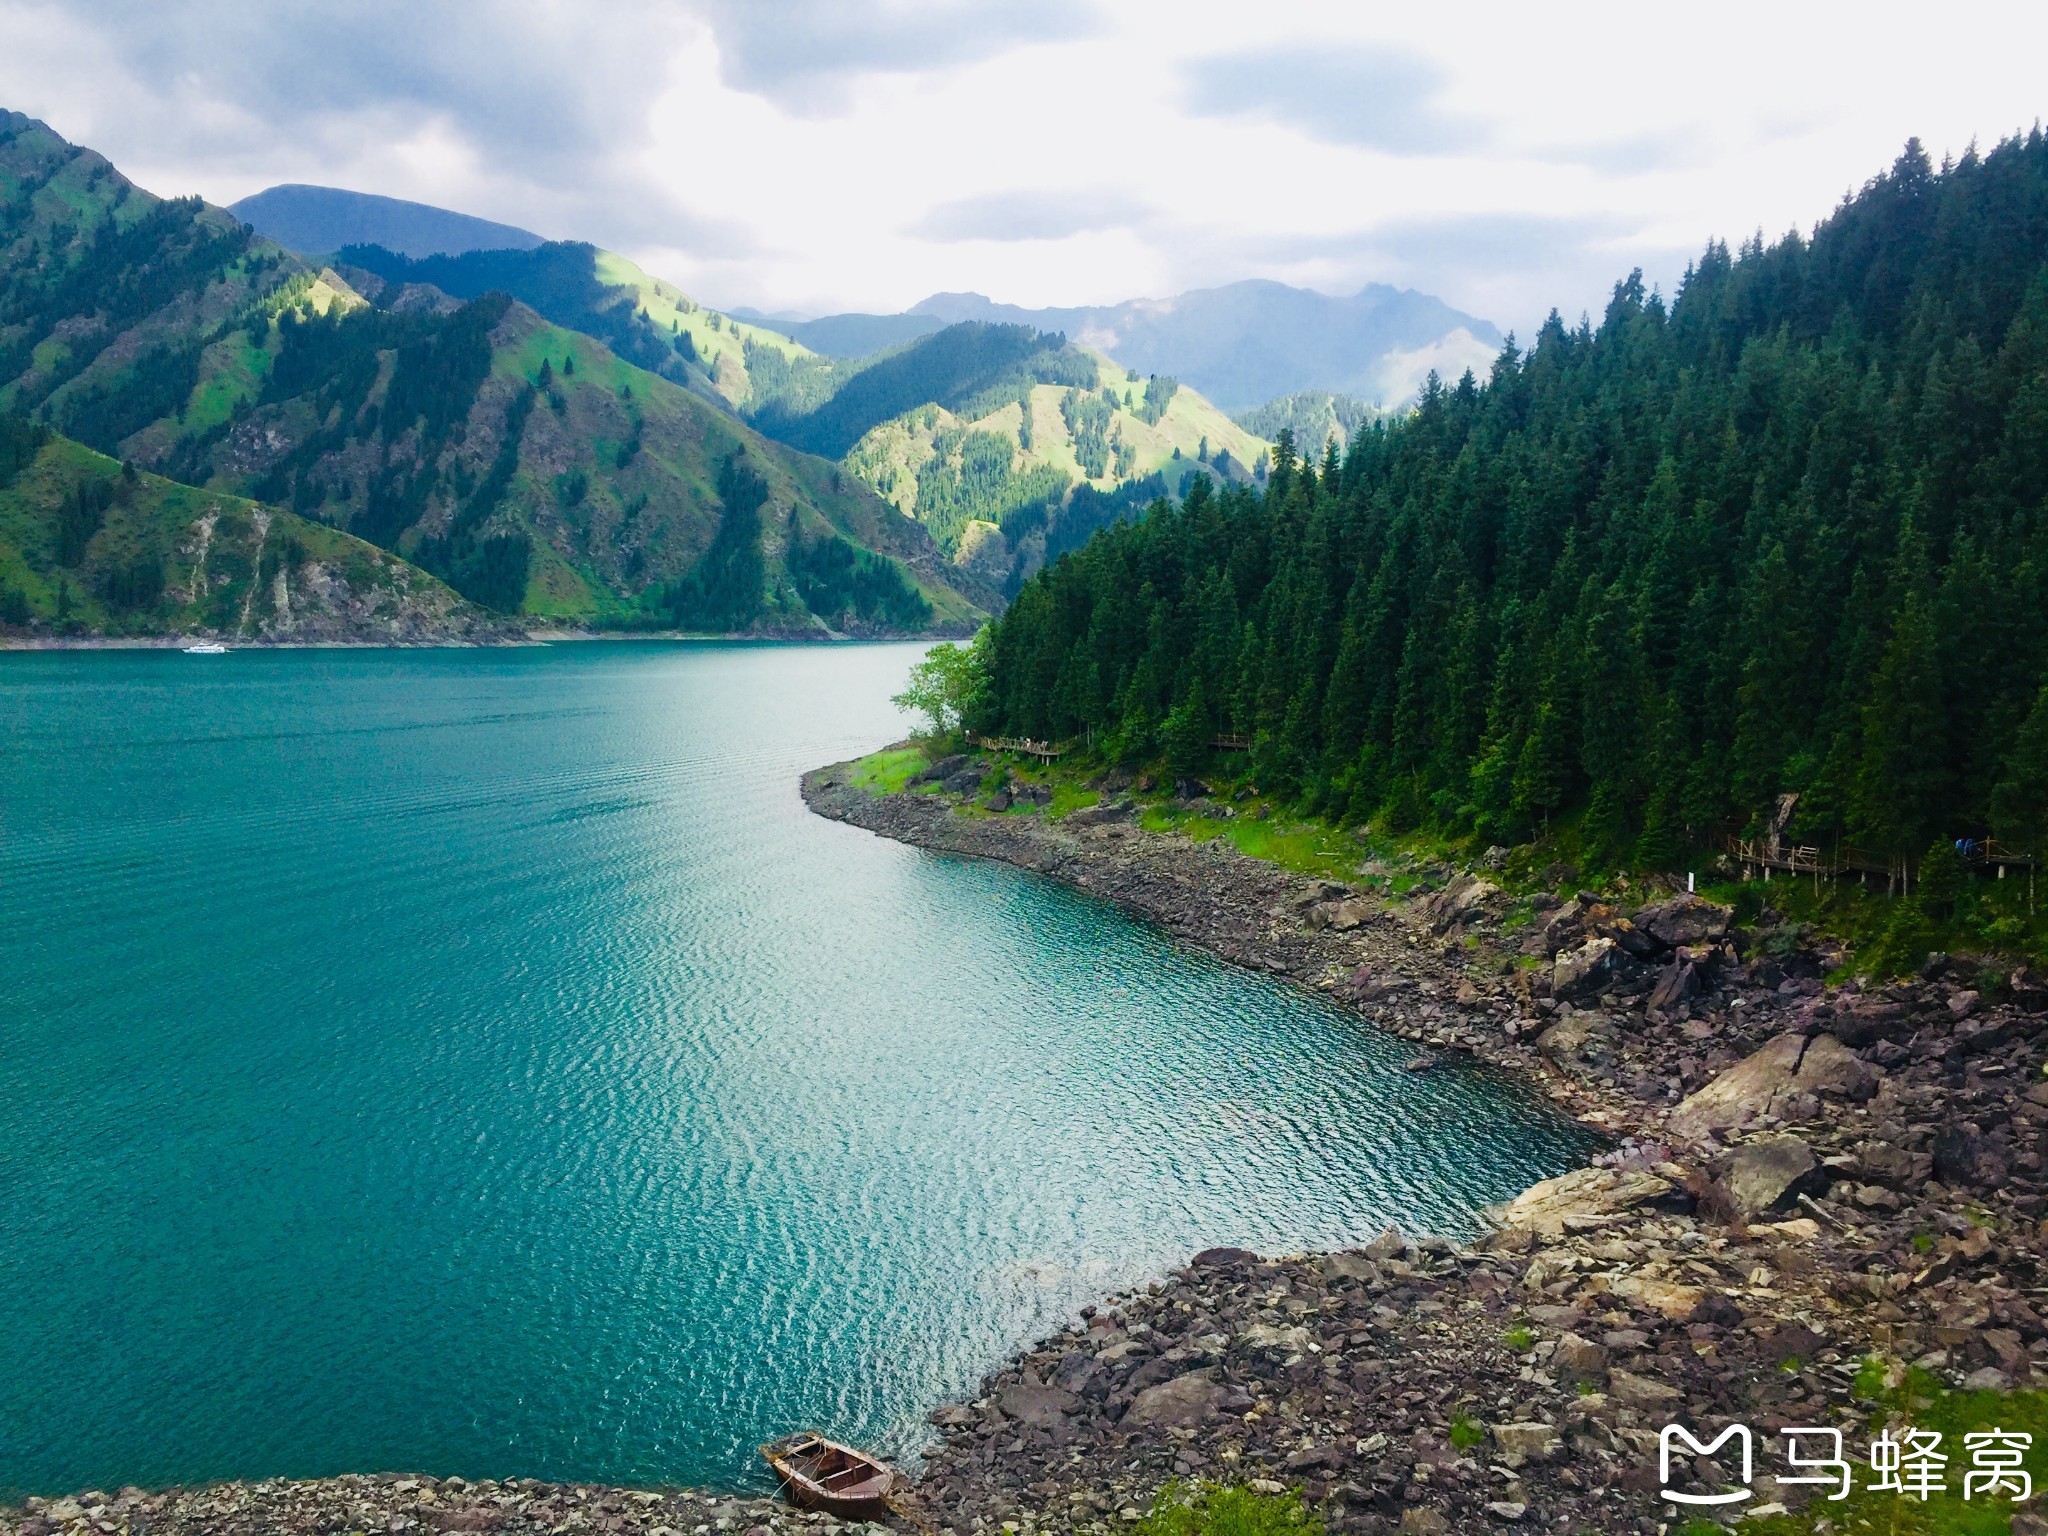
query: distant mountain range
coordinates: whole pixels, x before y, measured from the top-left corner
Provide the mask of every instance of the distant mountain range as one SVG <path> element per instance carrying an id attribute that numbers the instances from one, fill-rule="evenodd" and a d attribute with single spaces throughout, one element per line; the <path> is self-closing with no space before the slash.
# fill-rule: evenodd
<path id="1" fill-rule="evenodd" d="M 798 491 L 859 546 L 902 559 L 917 552 L 883 523 L 828 503 L 872 492 L 901 512 L 902 532 L 936 541 L 930 557 L 909 564 L 945 618 L 960 612 L 934 581 L 985 604 L 1100 527 L 1184 490 L 1196 474 L 1227 482 L 1263 476 L 1270 439 L 1285 426 L 1306 454 L 1412 395 L 1432 368 L 1448 377 L 1488 366 L 1501 344 L 1496 328 L 1427 295 L 1375 284 L 1345 299 L 1263 280 L 1110 306 L 1028 309 L 973 294 L 937 294 L 899 315 L 844 314 L 812 319 L 710 310 L 616 254 L 420 205 L 329 188 L 277 187 L 235 206 L 258 230 L 332 262 L 314 288 L 391 314 L 454 316 L 506 294 L 516 313 L 491 323 L 493 347 L 517 346 L 531 368 L 541 354 L 517 313 L 602 343 L 613 357 L 682 388 L 789 448 L 837 461 L 846 473 Z M 583 477 L 557 472 L 561 523 L 535 508 L 504 520 L 503 535 L 532 545 L 527 603 L 587 605 L 617 613 L 639 588 L 664 602 L 689 588 L 670 555 L 663 586 L 643 589 L 651 563 L 565 533 L 592 511 L 636 543 L 635 522 L 663 507 L 708 533 L 698 507 L 717 503 L 701 480 L 678 506 L 675 486 L 613 487 L 598 453 Z M 363 494 L 354 449 L 336 455 L 321 431 L 251 487 L 304 509 Z M 461 591 L 502 609 L 515 600 L 442 550 L 430 515 L 404 538 Z M 555 573 L 536 594 L 553 550 L 581 573 L 588 597 Z M 378 513 L 333 507 L 344 526 L 384 530 Z M 584 400 L 582 360 L 573 386 L 562 373 L 539 387 Z M 628 389 L 626 399 L 666 403 L 660 393 Z M 339 349 L 327 367 L 354 368 Z M 573 408 L 564 423 L 586 428 Z"/>
<path id="2" fill-rule="evenodd" d="M 1412 394 L 1432 368 L 1452 379 L 1469 366 L 1483 373 L 1502 344 L 1498 328 L 1426 294 L 1373 283 L 1350 297 L 1335 297 L 1266 280 L 1249 280 L 1163 299 L 1141 299 L 1108 306 L 1033 309 L 997 303 L 977 293 L 937 293 L 900 315 L 840 314 L 802 321 L 772 320 L 744 310 L 737 312 L 830 356 L 859 357 L 964 320 L 1025 324 L 1095 348 L 1138 373 L 1172 375 L 1233 414 L 1306 390 L 1351 395 L 1369 403 L 1391 407 Z"/>
<path id="3" fill-rule="evenodd" d="M 286 184 L 266 189 L 231 205 L 228 210 L 267 238 L 294 251 L 325 256 L 350 245 L 375 245 L 405 256 L 455 255 L 474 250 L 538 248 L 544 237 L 523 229 L 411 201 L 316 185 Z"/>
<path id="4" fill-rule="evenodd" d="M 740 307 L 728 315 L 758 332 L 752 340 L 769 345 L 787 338 L 829 358 L 856 361 L 964 321 L 1025 325 L 1095 349 L 1138 374 L 1173 376 L 1233 416 L 1303 391 L 1352 396 L 1372 407 L 1393 408 L 1413 395 L 1431 369 L 1452 380 L 1468 366 L 1483 374 L 1502 344 L 1497 327 L 1427 294 L 1374 283 L 1349 296 L 1333 296 L 1268 280 L 1248 280 L 1161 299 L 1137 299 L 1106 306 L 1030 308 L 996 302 L 978 293 L 939 293 L 897 314 L 846 313 L 801 319 Z M 378 246 L 402 256 L 421 258 L 500 250 L 533 251 L 546 243 L 531 231 L 413 202 L 328 187 L 294 184 L 267 188 L 230 208 L 266 237 L 299 252 L 327 256 L 350 246 Z M 708 370 L 720 395 L 736 404 L 745 394 L 743 347 L 714 343 L 708 350 L 731 355 Z M 640 289 L 660 302 L 662 285 L 635 270 L 608 280 Z M 625 269 L 624 259 L 600 253 L 600 259 Z"/>

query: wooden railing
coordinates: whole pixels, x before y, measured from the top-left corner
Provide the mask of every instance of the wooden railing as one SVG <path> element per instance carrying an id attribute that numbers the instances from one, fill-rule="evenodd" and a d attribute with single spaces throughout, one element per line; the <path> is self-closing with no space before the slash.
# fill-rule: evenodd
<path id="1" fill-rule="evenodd" d="M 1033 757 L 1039 760 L 1049 762 L 1063 755 L 1069 750 L 1068 746 L 1026 738 L 990 737 L 971 737 L 973 744 L 985 750 L 1013 752 Z"/>

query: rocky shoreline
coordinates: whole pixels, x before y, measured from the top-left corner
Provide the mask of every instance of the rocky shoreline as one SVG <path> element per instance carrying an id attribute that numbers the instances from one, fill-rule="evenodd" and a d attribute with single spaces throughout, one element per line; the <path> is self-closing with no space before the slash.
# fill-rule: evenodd
<path id="1" fill-rule="evenodd" d="M 815 813 L 932 850 L 1001 860 L 1070 882 L 1234 963 L 1292 978 L 1432 1055 L 1459 1051 L 1522 1073 L 1613 1143 L 1588 1166 L 1535 1187 L 1495 1214 L 1499 1229 L 1474 1249 L 1390 1233 L 1360 1252 L 1276 1257 L 1212 1250 L 1147 1291 L 1116 1298 L 990 1377 L 972 1402 L 941 1409 L 920 1493 L 937 1523 L 957 1531 L 1114 1530 L 1175 1476 L 1301 1488 L 1336 1531 L 1429 1533 L 1517 1527 L 1655 1533 L 1683 1513 L 1658 1499 L 1658 1428 L 1746 1423 L 1763 1439 L 1792 1424 L 1864 1428 L 1872 1390 L 1900 1384 L 1909 1365 L 1975 1390 L 2047 1386 L 2048 1210 L 2048 981 L 1978 960 L 1937 956 L 1918 979 L 1867 990 L 1822 981 L 1840 956 L 1810 952 L 1787 930 L 1737 931 L 1727 910 L 1677 891 L 1551 892 L 1513 903 L 1481 872 L 1440 871 L 1399 902 L 1245 858 L 1223 843 L 1143 830 L 1120 778 L 1102 783 L 1106 802 L 1054 822 L 1037 808 L 1045 793 L 978 758 L 936 764 L 921 792 L 875 795 L 840 764 L 806 776 L 803 795 Z M 1797 1507 L 1811 1492 L 1759 1472 L 1745 1515 Z M 1718 1469 L 1700 1462 L 1680 1486 L 1718 1490 Z"/>
<path id="2" fill-rule="evenodd" d="M 802 793 L 815 813 L 934 851 L 1000 860 L 1069 882 L 1231 962 L 1292 979 L 1416 1045 L 1415 1071 L 1454 1051 L 1524 1074 L 1607 1140 L 1590 1165 L 1525 1191 L 1476 1247 L 1391 1232 L 1358 1252 L 1278 1256 L 1212 1249 L 1145 1290 L 1110 1299 L 992 1373 L 972 1400 L 936 1410 L 934 1444 L 901 1526 L 958 1533 L 1119 1532 L 1175 1477 L 1301 1489 L 1334 1532 L 1418 1536 L 1509 1529 L 1656 1533 L 1677 1523 L 1658 1495 L 1657 1431 L 1664 1423 L 1863 1427 L 1870 1393 L 1916 1366 L 1951 1384 L 1996 1389 L 2048 1386 L 2048 1082 L 2048 983 L 2028 972 L 1939 956 L 1920 978 L 1866 991 L 1821 980 L 1833 959 L 1680 892 L 1555 890 L 1512 903 L 1483 873 L 1440 871 L 1400 901 L 1242 857 L 1224 844 L 1143 830 L 1112 780 L 1105 803 L 1052 820 L 1045 789 L 963 758 L 918 793 L 876 795 L 843 763 L 805 776 Z M 368 1476 L 83 1494 L 0 1509 L 0 1536 L 172 1536 L 456 1531 L 665 1536 L 833 1536 L 841 1522 L 759 1498 L 532 1482 Z M 1798 1505 L 1813 1489 L 1777 1485 L 1761 1465 L 1747 1515 Z M 1704 1461 L 1679 1473 L 1694 1492 L 1721 1486 Z M 2022 1511 L 2015 1536 L 2048 1530 Z"/>

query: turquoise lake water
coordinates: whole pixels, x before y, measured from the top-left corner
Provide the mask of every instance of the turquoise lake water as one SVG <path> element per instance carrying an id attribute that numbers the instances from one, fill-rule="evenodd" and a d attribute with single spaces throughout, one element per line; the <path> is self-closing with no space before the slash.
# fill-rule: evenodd
<path id="1" fill-rule="evenodd" d="M 903 733 L 890 704 L 916 648 L 591 644 L 503 651 L 6 654 L 0 668 L 0 1493 L 378 1470 L 758 1486 L 754 1445 L 802 1423 L 905 1454 L 922 1442 L 924 1413 L 1084 1303 L 1223 1242 L 1274 1251 L 1368 1239 L 1386 1225 L 1456 1234 L 1476 1207 L 1572 1164 L 1585 1137 L 1514 1084 L 1474 1071 L 1403 1072 L 1410 1051 L 1295 990 L 1190 953 L 1098 902 L 1015 870 L 928 855 L 807 814 L 797 776 Z"/>

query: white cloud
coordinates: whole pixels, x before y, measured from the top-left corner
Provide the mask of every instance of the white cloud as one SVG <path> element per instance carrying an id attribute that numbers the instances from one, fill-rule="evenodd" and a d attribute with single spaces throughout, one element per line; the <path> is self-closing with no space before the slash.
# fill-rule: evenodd
<path id="1" fill-rule="evenodd" d="M 2048 53 L 2048 12 L 2037 5 L 1980 6 L 1967 26 L 1928 26 L 1922 11 L 1727 4 L 1713 16 L 1602 6 L 1367 7 L 1212 0 L 874 0 L 620 0 L 599 10 L 567 0 L 159 0 L 0 0 L 0 99 L 105 152 L 146 186 L 225 202 L 278 181 L 324 182 L 421 200 L 623 250 L 717 303 L 810 310 L 899 308 L 934 290 L 976 289 L 1024 305 L 1107 302 L 1260 275 L 1346 292 L 1375 279 L 1420 288 L 1526 335 L 1549 308 L 1600 311 L 1612 282 L 1635 264 L 1668 289 L 1706 239 L 1809 226 L 1919 134 L 1936 156 L 2030 126 L 2044 102 L 2034 61 Z"/>

